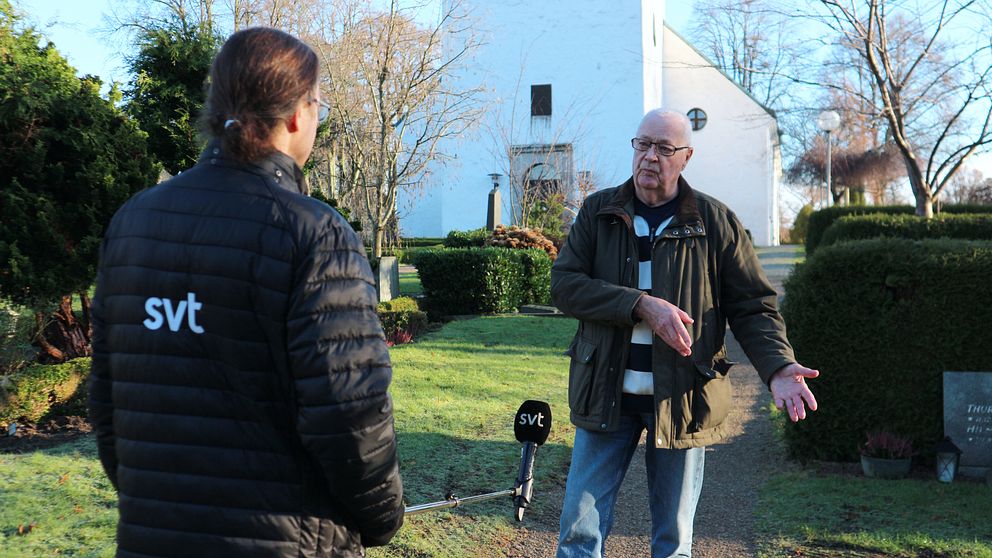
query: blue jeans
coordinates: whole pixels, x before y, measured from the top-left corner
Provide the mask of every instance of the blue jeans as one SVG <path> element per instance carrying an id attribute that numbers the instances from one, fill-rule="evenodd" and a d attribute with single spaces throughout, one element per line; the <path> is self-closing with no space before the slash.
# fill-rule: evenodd
<path id="1" fill-rule="evenodd" d="M 644 428 L 649 432 L 646 453 L 647 484 L 652 522 L 651 553 L 653 558 L 690 557 L 691 551 L 693 520 L 704 476 L 704 448 L 681 450 L 657 449 L 653 447 L 654 419 L 651 414 L 622 415 L 618 431 L 612 432 L 596 432 L 577 428 L 561 518 L 557 558 L 602 557 L 604 543 L 612 528 L 614 505 L 623 479 Z"/>

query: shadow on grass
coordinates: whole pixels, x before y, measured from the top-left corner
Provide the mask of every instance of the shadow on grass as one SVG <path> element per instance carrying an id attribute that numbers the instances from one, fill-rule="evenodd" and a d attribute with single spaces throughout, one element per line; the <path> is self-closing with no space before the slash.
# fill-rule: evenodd
<path id="1" fill-rule="evenodd" d="M 402 432 L 397 435 L 401 474 L 403 478 L 406 506 L 417 505 L 445 500 L 448 493 L 460 498 L 501 491 L 514 488 L 520 464 L 522 444 L 512 441 L 472 440 L 435 433 Z M 567 445 L 548 443 L 540 447 L 535 458 L 534 473 L 534 507 L 547 505 L 542 499 L 542 490 L 563 485 L 567 472 L 566 464 L 571 450 Z M 482 515 L 512 518 L 514 511 L 512 500 L 508 497 L 467 504 L 456 512 L 478 516 Z"/>

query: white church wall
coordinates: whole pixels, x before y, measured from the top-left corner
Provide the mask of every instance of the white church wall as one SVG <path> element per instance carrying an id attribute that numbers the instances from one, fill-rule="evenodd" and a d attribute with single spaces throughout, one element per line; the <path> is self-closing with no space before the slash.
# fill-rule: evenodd
<path id="1" fill-rule="evenodd" d="M 694 108 L 702 109 L 708 117 L 705 127 L 693 133 L 694 155 L 683 174 L 694 188 L 714 196 L 729 206 L 751 232 L 756 245 L 777 245 L 779 241 L 778 194 L 778 177 L 781 171 L 777 158 L 777 134 L 775 119 L 755 101 L 714 67 L 671 29 L 664 27 L 665 57 L 663 81 L 665 107 L 685 113 Z"/>
<path id="2" fill-rule="evenodd" d="M 629 142 L 644 111 L 660 104 L 662 96 L 660 61 L 663 47 L 664 0 L 612 3 L 599 0 L 500 0 L 467 0 L 463 3 L 485 43 L 453 82 L 452 87 L 485 84 L 487 106 L 478 127 L 463 137 L 438 146 L 457 157 L 444 168 L 435 170 L 425 195 L 402 195 L 398 202 L 403 236 L 442 236 L 450 230 L 485 226 L 488 193 L 491 187 L 490 173 L 502 172 L 503 222 L 510 223 L 508 176 L 505 145 L 493 138 L 498 129 L 513 129 L 511 144 L 570 143 L 574 151 L 573 169 L 577 171 L 592 171 L 592 179 L 598 188 L 613 186 L 630 177 L 632 156 Z M 552 84 L 552 117 L 530 118 L 531 85 Z M 510 113 L 516 114 L 511 127 Z"/>

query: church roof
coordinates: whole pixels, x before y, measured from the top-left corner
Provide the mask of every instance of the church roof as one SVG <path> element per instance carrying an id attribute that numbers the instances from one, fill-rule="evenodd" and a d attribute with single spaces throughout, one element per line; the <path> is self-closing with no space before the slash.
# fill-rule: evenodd
<path id="1" fill-rule="evenodd" d="M 665 28 L 683 42 L 698 55 L 706 61 L 710 66 L 721 74 L 760 107 L 769 114 L 772 118 L 776 120 L 776 128 L 777 126 L 777 116 L 774 110 L 765 105 L 757 99 L 747 90 L 725 72 L 706 55 L 698 49 L 689 41 L 666 23 L 663 24 Z"/>

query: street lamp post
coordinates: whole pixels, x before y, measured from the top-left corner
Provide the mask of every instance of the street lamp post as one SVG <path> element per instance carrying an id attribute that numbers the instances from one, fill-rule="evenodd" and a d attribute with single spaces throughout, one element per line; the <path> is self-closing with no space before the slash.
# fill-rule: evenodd
<path id="1" fill-rule="evenodd" d="M 817 126 L 826 133 L 827 153 L 826 178 L 827 204 L 828 208 L 832 203 L 832 191 L 831 174 L 832 156 L 831 149 L 832 145 L 831 136 L 831 132 L 839 128 L 840 124 L 840 115 L 835 111 L 831 110 L 827 110 L 820 113 L 817 120 Z"/>

